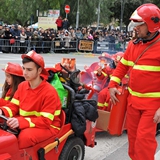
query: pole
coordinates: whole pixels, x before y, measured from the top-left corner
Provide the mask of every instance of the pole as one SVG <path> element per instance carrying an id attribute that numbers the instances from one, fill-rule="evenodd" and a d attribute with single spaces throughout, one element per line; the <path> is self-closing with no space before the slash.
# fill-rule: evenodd
<path id="1" fill-rule="evenodd" d="M 124 4 L 125 2 L 124 1 L 126 0 L 121 0 L 121 12 L 120 25 L 120 33 L 122 31 L 122 27 L 123 19 L 124 8 Z"/>
<path id="2" fill-rule="evenodd" d="M 36 16 L 39 17 L 39 9 L 37 9 L 36 12 Z"/>
<path id="3" fill-rule="evenodd" d="M 101 0 L 99 0 L 98 8 L 98 12 L 97 23 L 97 31 L 99 27 L 100 14 L 100 6 Z"/>
<path id="4" fill-rule="evenodd" d="M 121 1 L 121 11 L 120 24 L 120 33 L 122 29 L 122 0 Z"/>
<path id="5" fill-rule="evenodd" d="M 32 27 L 33 18 L 32 14 L 30 17 L 30 23 Z"/>
<path id="6" fill-rule="evenodd" d="M 77 9 L 76 22 L 76 30 L 79 26 L 79 0 L 78 1 Z"/>

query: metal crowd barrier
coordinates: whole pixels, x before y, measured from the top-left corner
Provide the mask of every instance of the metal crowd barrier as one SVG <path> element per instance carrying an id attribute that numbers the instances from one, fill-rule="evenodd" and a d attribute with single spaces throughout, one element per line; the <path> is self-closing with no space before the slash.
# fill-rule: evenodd
<path id="1" fill-rule="evenodd" d="M 124 51 L 125 49 L 125 44 L 115 43 L 110 43 L 105 41 L 101 41 L 83 40 L 62 40 L 58 39 L 50 41 L 46 41 L 38 40 L 39 41 L 33 40 L 26 40 L 23 42 L 19 40 L 11 39 L 0 39 L 0 51 L 4 52 L 5 53 L 26 53 L 30 51 L 30 50 L 34 50 L 38 53 L 49 53 L 71 52 L 85 51 L 94 53 L 98 53 L 107 52 L 111 54 L 121 51 Z"/>
<path id="2" fill-rule="evenodd" d="M 121 52 L 120 51 L 124 52 L 126 48 L 125 45 L 125 43 L 120 43 L 118 42 L 114 43 L 110 43 L 106 41 L 97 41 L 96 43 L 95 41 L 96 51 L 98 53 L 106 52 L 112 54 L 113 54 L 117 52 Z"/>
<path id="3" fill-rule="evenodd" d="M 58 52 L 62 52 L 60 51 L 66 52 L 70 52 L 68 51 L 72 52 L 70 51 L 74 52 L 78 52 L 78 40 L 71 40 L 73 41 L 65 40 L 67 41 L 63 40 L 65 41 L 59 40 L 54 40 L 53 42 L 52 40 L 51 48 L 51 52 L 56 52 L 54 53 Z"/>

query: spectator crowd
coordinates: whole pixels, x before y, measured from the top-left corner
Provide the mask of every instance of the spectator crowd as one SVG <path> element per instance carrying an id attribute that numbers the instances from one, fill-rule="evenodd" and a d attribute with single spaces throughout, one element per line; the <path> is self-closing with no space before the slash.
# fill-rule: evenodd
<path id="1" fill-rule="evenodd" d="M 131 34 L 128 32 L 120 32 L 120 30 L 116 29 L 112 29 L 102 28 L 101 30 L 97 30 L 93 28 L 89 27 L 83 27 L 75 29 L 69 25 L 69 23 L 67 19 L 62 20 L 62 19 L 63 18 L 59 17 L 56 22 L 57 26 L 57 29 L 50 28 L 46 29 L 44 29 L 40 27 L 39 28 L 25 27 L 22 26 L 17 24 L 13 25 L 0 25 L 0 52 L 11 53 L 25 53 L 32 49 L 36 51 L 38 53 L 46 53 L 51 52 L 53 48 L 59 48 L 59 51 L 64 49 L 68 49 L 72 48 L 76 50 L 77 49 L 79 40 L 90 40 L 95 42 L 100 41 L 104 41 L 109 42 L 110 46 L 110 49 L 115 49 L 121 46 L 121 45 L 125 45 L 127 41 L 131 40 Z"/>

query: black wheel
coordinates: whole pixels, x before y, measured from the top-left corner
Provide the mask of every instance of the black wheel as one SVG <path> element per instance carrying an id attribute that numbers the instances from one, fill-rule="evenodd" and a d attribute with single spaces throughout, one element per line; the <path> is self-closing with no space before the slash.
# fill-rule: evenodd
<path id="1" fill-rule="evenodd" d="M 69 138 L 65 144 L 60 155 L 59 160 L 83 160 L 84 158 L 85 151 L 85 147 L 83 142 L 80 138 L 76 137 L 72 137 L 74 138 Z"/>

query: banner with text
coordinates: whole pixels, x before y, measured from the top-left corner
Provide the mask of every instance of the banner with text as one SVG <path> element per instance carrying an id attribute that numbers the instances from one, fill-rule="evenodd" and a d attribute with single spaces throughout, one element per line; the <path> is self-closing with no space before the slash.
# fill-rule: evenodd
<path id="1" fill-rule="evenodd" d="M 80 40 L 79 45 L 79 50 L 88 51 L 93 51 L 94 41 L 84 40 Z"/>
<path id="2" fill-rule="evenodd" d="M 56 29 L 57 26 L 55 22 L 57 18 L 51 17 L 38 17 L 38 28 L 40 28 L 40 27 L 44 29 L 52 28 Z"/>

